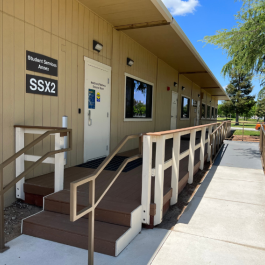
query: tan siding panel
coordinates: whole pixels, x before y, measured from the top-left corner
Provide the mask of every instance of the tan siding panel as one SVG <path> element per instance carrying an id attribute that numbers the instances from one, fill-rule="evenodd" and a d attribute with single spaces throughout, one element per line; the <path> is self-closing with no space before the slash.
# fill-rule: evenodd
<path id="1" fill-rule="evenodd" d="M 88 8 L 85 8 L 84 21 L 84 34 L 83 32 L 84 38 L 84 48 L 87 49 L 89 48 L 88 40 L 89 38 L 89 26 L 90 28 L 89 21 L 90 13 Z"/>
<path id="2" fill-rule="evenodd" d="M 14 23 L 14 18 L 8 15 L 3 14 L 3 59 L 5 67 L 3 67 L 3 151 L 3 160 L 5 160 L 14 154 L 15 145 L 14 142 L 15 135 L 14 132 L 14 86 L 14 32 L 15 28 Z M 11 176 L 10 178 L 4 177 L 4 185 L 10 182 L 14 177 L 14 163 L 12 163 L 4 169 L 4 176 Z M 10 194 L 14 195 L 14 188 L 6 195 L 9 199 Z"/>
<path id="3" fill-rule="evenodd" d="M 44 30 L 45 30 L 49 32 L 51 32 L 51 23 L 52 19 L 51 21 L 52 11 L 51 13 L 52 7 L 52 3 L 51 1 L 53 0 L 45 0 L 44 3 L 44 10 L 43 8 L 44 16 Z"/>
<path id="4" fill-rule="evenodd" d="M 41 28 L 39 29 L 43 29 L 44 21 L 44 14 L 43 10 L 44 6 L 44 0 L 35 0 L 35 26 Z"/>
<path id="5" fill-rule="evenodd" d="M 72 8 L 73 4 L 73 0 L 66 0 L 66 40 L 71 41 L 72 41 L 72 19 L 73 13 Z"/>
<path id="6" fill-rule="evenodd" d="M 77 164 L 77 141 L 78 143 L 77 134 L 78 133 L 77 131 L 78 119 L 77 114 L 78 116 L 77 105 L 78 107 L 77 102 L 78 98 L 77 95 L 78 91 L 77 82 L 77 77 L 78 79 L 77 73 L 78 69 L 77 68 L 77 45 L 73 44 L 72 45 L 72 63 L 71 67 L 72 71 L 72 99 L 71 97 L 72 105 L 72 119 L 73 139 L 73 148 L 71 152 L 71 163 L 75 165 Z"/>
<path id="7" fill-rule="evenodd" d="M 14 64 L 15 70 L 15 98 L 14 96 L 15 104 L 15 111 L 14 122 L 15 124 L 24 125 L 24 120 L 25 112 L 24 114 L 25 106 L 25 55 L 24 38 L 25 34 L 24 29 L 24 24 L 21 20 L 15 19 L 15 60 Z"/>
<path id="8" fill-rule="evenodd" d="M 3 0 L 3 11 L 8 14 L 13 16 L 14 14 L 14 0 Z"/>
<path id="9" fill-rule="evenodd" d="M 25 21 L 33 25 L 34 25 L 34 18 L 35 14 L 34 10 L 35 2 L 34 0 L 25 0 Z"/>
<path id="10" fill-rule="evenodd" d="M 83 5 L 81 4 L 79 4 L 79 8 L 78 13 L 79 11 L 78 18 L 78 45 L 82 47 L 84 47 L 84 16 L 85 10 Z"/>
<path id="11" fill-rule="evenodd" d="M 58 15 L 59 11 L 59 4 L 58 0 L 52 0 L 52 33 L 58 36 L 59 24 L 59 17 Z"/>
<path id="12" fill-rule="evenodd" d="M 15 17 L 20 18 L 18 19 L 24 20 L 24 15 L 25 7 L 24 9 L 25 5 L 25 0 L 14 0 L 14 12 Z"/>
<path id="13" fill-rule="evenodd" d="M 78 47 L 78 105 L 76 109 L 76 114 L 78 108 L 84 109 L 84 51 L 82 47 Z M 78 120 L 77 129 L 77 141 L 78 139 L 77 146 L 77 163 L 79 164 L 83 162 L 84 144 L 84 112 L 81 112 L 81 114 L 77 114 L 77 122 Z"/>
<path id="14" fill-rule="evenodd" d="M 78 9 L 79 3 L 75 0 L 73 0 L 72 13 L 73 18 L 71 28 L 72 26 L 72 42 L 76 44 L 78 44 L 78 19 L 79 11 L 78 13 L 79 7 Z"/>
<path id="15" fill-rule="evenodd" d="M 59 37 L 63 38 L 64 40 L 66 36 L 66 1 L 64 0 L 59 0 Z"/>

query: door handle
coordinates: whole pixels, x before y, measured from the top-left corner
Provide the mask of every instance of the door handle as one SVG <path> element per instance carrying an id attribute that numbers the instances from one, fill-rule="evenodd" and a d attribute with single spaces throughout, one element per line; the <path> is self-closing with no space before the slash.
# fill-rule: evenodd
<path id="1" fill-rule="evenodd" d="M 91 110 L 89 110 L 88 113 L 88 125 L 91 126 L 92 124 L 91 114 Z"/>

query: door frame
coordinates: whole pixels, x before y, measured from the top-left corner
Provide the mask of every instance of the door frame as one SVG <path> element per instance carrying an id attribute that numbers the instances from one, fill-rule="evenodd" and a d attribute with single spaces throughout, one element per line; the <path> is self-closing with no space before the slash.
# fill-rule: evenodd
<path id="1" fill-rule="evenodd" d="M 109 116 L 110 120 L 109 133 L 108 152 L 110 152 L 110 148 L 111 130 L 111 109 L 112 101 L 111 103 L 112 89 L 111 91 L 112 85 L 112 67 L 92 59 L 85 56 L 84 57 L 84 99 L 84 103 L 83 108 L 84 106 L 83 123 L 84 121 L 83 130 L 84 134 L 83 141 L 83 159 L 84 163 L 88 161 L 85 161 L 85 127 L 87 115 L 85 109 L 86 111 L 87 102 L 85 97 L 86 83 L 86 65 L 87 63 L 92 66 L 108 72 L 110 73 L 109 86 L 110 84 L 110 107 Z"/>
<path id="2" fill-rule="evenodd" d="M 179 113 L 178 108 L 178 103 L 179 105 L 178 98 L 178 92 L 172 90 L 171 97 L 171 103 L 170 107 L 171 105 L 170 112 L 170 130 L 171 128 L 171 116 L 172 104 L 173 94 L 174 92 L 177 96 L 177 108 L 176 123 L 176 128 L 178 124 L 178 111 Z"/>

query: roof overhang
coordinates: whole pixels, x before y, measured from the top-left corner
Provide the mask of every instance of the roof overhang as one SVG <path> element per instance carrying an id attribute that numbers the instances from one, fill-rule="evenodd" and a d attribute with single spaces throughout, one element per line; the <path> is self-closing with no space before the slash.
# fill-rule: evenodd
<path id="1" fill-rule="evenodd" d="M 230 100 L 228 96 L 223 88 L 196 50 L 180 27 L 171 15 L 161 0 L 79 0 L 79 1 L 109 22 L 118 30 L 122 31 L 137 42 L 175 69 L 182 75 L 186 77 L 219 100 Z"/>

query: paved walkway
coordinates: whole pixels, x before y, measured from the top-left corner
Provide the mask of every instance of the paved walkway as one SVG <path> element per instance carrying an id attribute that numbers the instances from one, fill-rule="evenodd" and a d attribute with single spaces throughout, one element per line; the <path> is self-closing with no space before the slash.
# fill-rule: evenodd
<path id="1" fill-rule="evenodd" d="M 265 264 L 265 179 L 262 168 L 258 145 L 257 143 L 233 142 L 226 141 L 222 150 L 209 173 L 177 224 L 165 242 L 152 263 L 153 265 L 168 264 L 230 264 Z"/>
<path id="2" fill-rule="evenodd" d="M 172 230 L 158 229 L 148 230 L 144 229 L 120 255 L 116 258 L 97 253 L 95 253 L 95 265 L 144 265 L 148 264 L 157 265 L 166 265 L 221 264 L 227 265 L 240 264 L 254 265 L 265 264 L 265 182 L 257 143 L 231 142 L 227 141 L 207 176 L 177 224 Z M 55 265 L 59 264 L 68 265 L 87 265 L 87 251 L 33 237 L 23 235 L 6 244 L 12 248 L 0 255 L 0 265 L 36 265 Z"/>
<path id="3" fill-rule="evenodd" d="M 236 127 L 231 127 L 231 130 L 243 130 L 243 126 L 242 128 Z M 249 131 L 258 131 L 253 128 L 246 128 L 245 126 L 244 130 Z"/>

